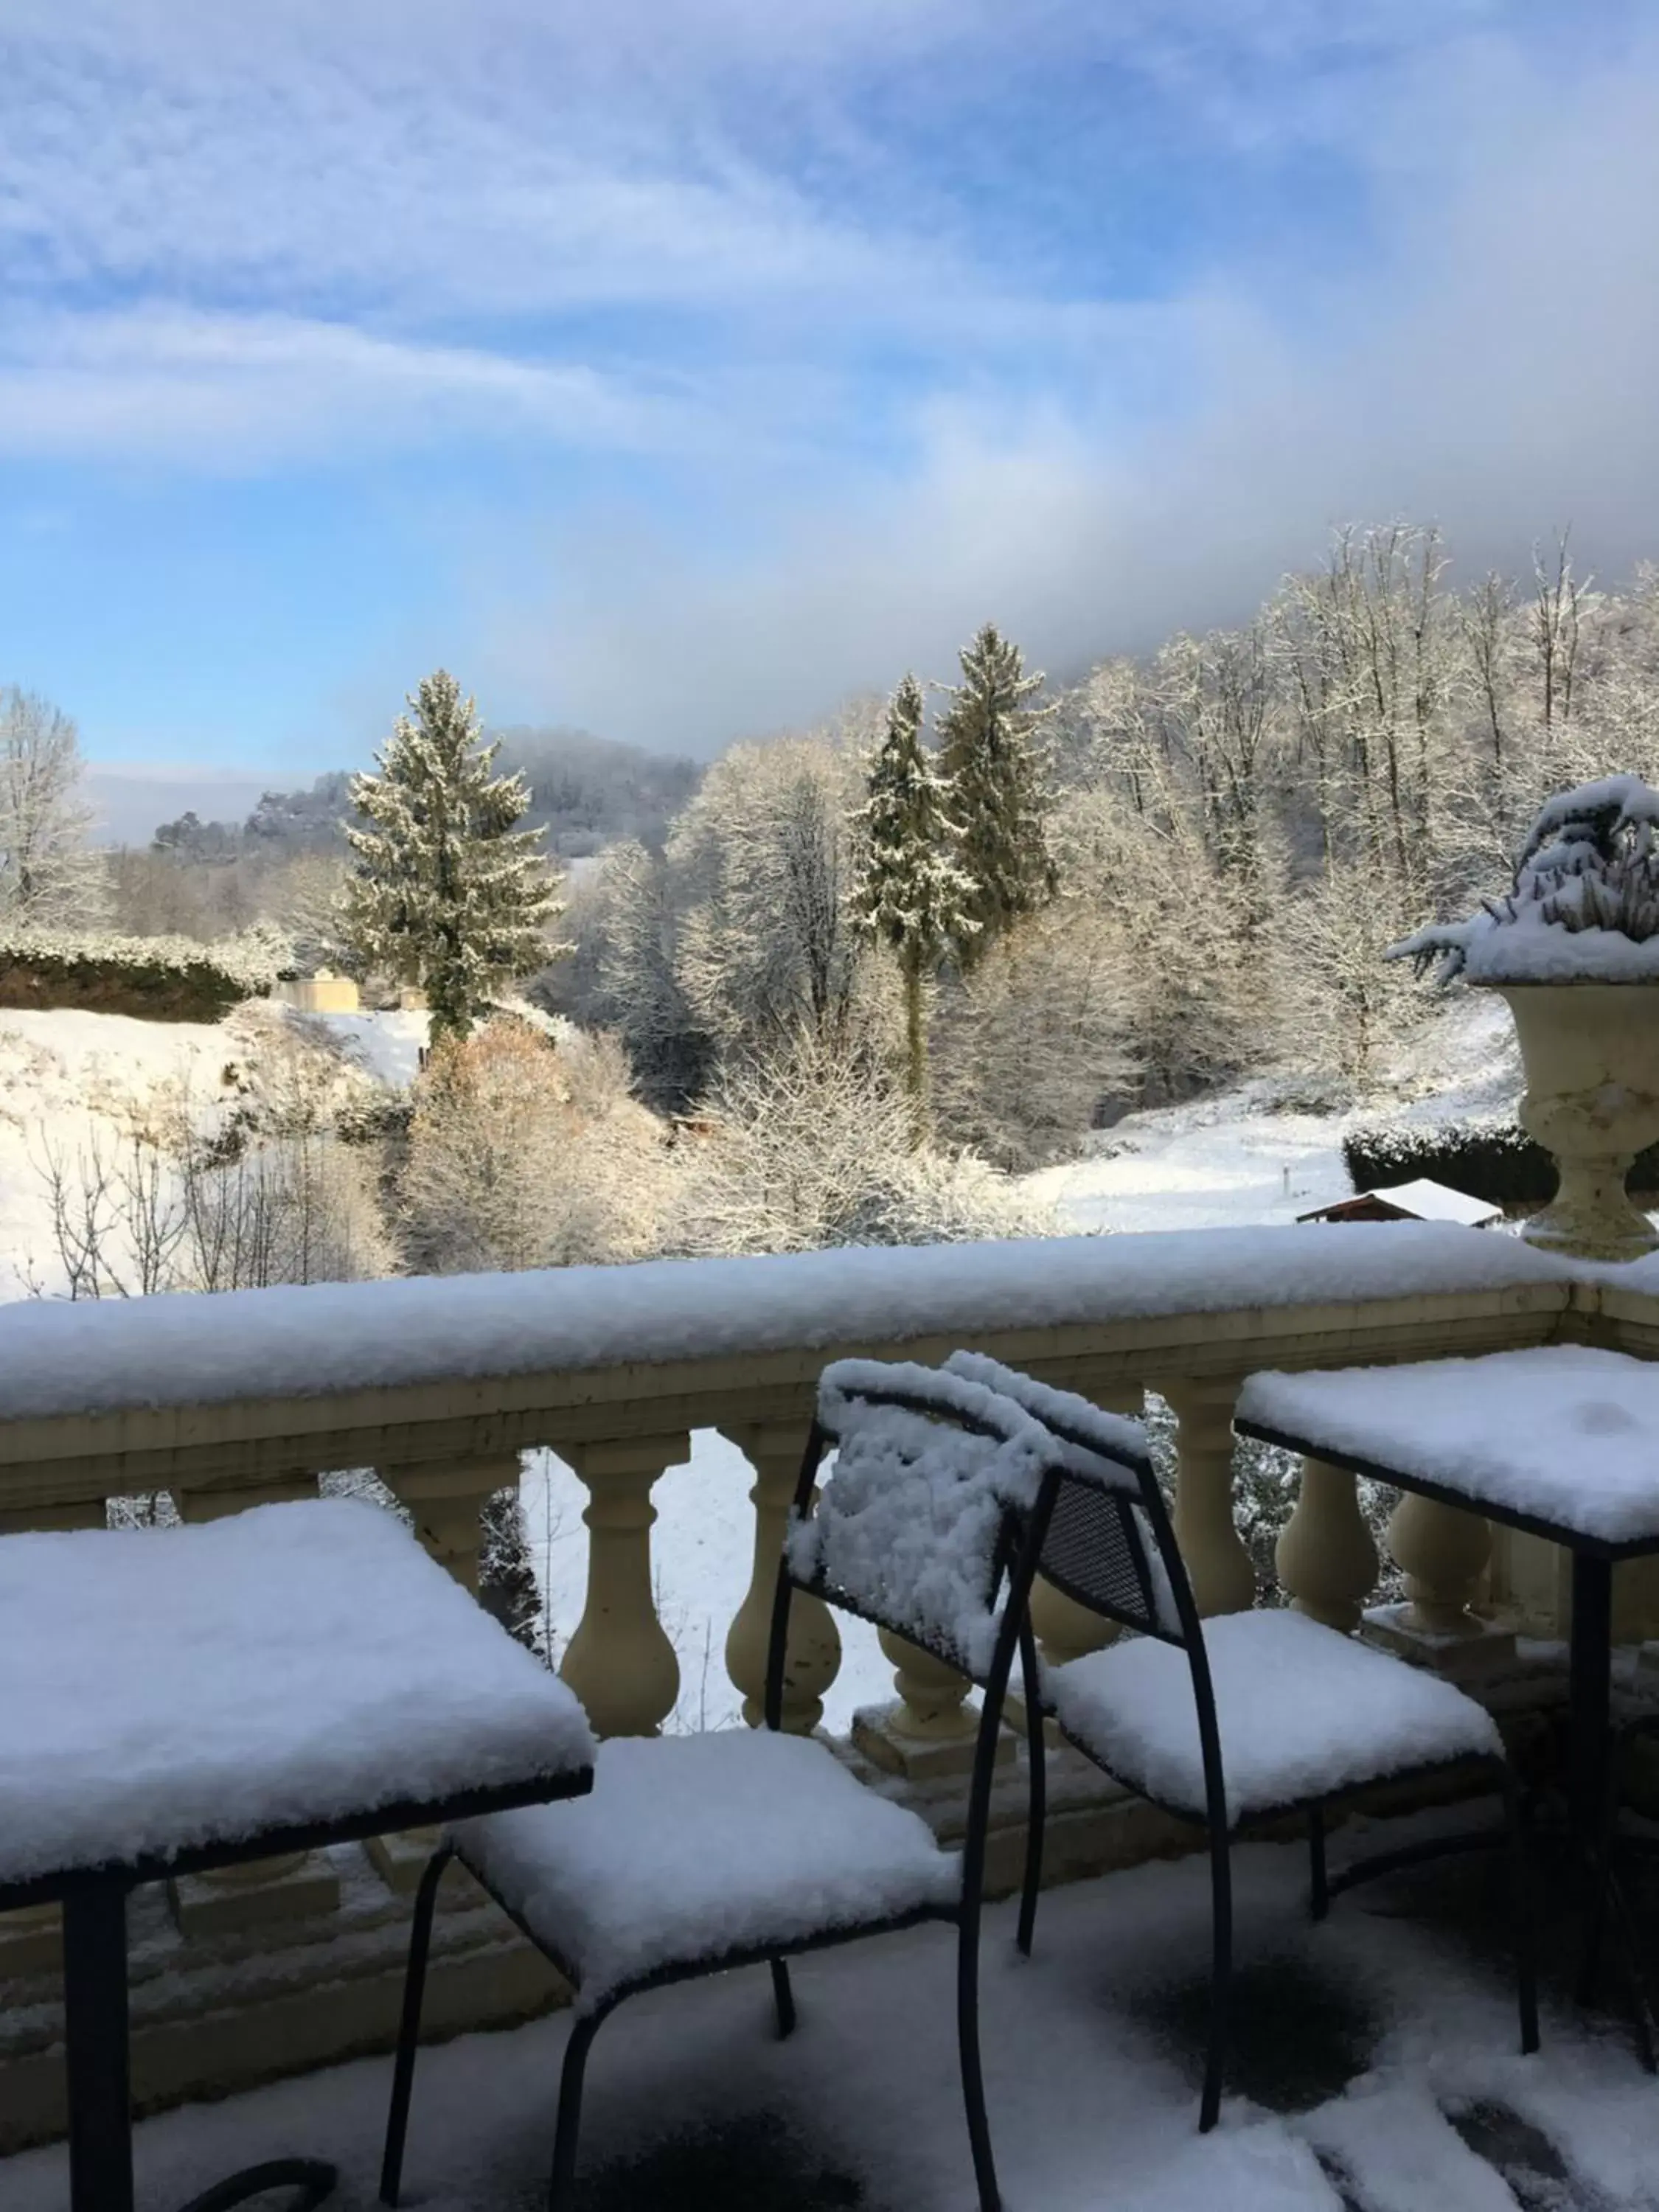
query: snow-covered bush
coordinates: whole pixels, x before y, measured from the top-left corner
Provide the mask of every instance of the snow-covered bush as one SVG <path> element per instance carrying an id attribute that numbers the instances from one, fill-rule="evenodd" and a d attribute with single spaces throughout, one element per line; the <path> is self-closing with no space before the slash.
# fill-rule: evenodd
<path id="1" fill-rule="evenodd" d="M 1388 957 L 1413 959 L 1420 972 L 1434 965 L 1443 983 L 1462 975 L 1476 982 L 1573 981 L 1626 981 L 1659 979 L 1659 855 L 1654 849 L 1654 830 L 1659 823 L 1659 793 L 1635 775 L 1618 774 L 1556 795 L 1540 810 L 1516 862 L 1513 890 L 1462 922 L 1428 926 L 1390 949 Z"/>
<path id="2" fill-rule="evenodd" d="M 289 957 L 287 946 L 276 933 L 260 926 L 240 937 L 210 945 L 179 937 L 131 938 L 107 934 L 21 929 L 0 929 L 0 1008 L 74 1008 L 164 1021 L 214 1022 L 240 1001 L 270 993 Z"/>
<path id="3" fill-rule="evenodd" d="M 396 1262 L 377 1192 L 380 1147 L 342 1142 L 339 1127 L 349 1111 L 378 1088 L 326 1024 L 273 1005 L 240 1006 L 219 1029 L 226 1054 L 210 1091 L 180 1075 L 135 1091 L 101 1077 L 87 1086 L 84 1116 L 48 1124 L 31 1152 L 44 1188 L 60 1279 L 72 1298 L 380 1278 Z"/>
<path id="4" fill-rule="evenodd" d="M 436 1047 L 416 1085 L 402 1188 L 402 1232 L 406 1261 L 416 1272 L 448 1273 L 620 1261 L 642 1256 L 655 1248 L 664 1187 L 662 1127 L 632 1096 L 625 1057 L 612 1039 L 568 1034 L 556 1046 L 530 1022 L 498 1016 L 469 1038 Z"/>
<path id="5" fill-rule="evenodd" d="M 673 1213 L 672 1249 L 686 1254 L 801 1250 L 848 1244 L 909 1244 L 1042 1233 L 1053 1222 L 1006 1180 L 975 1157 L 915 1146 L 908 1099 L 886 1067 L 803 1032 L 777 1054 L 727 1068 L 678 1148 L 682 1164 Z"/>

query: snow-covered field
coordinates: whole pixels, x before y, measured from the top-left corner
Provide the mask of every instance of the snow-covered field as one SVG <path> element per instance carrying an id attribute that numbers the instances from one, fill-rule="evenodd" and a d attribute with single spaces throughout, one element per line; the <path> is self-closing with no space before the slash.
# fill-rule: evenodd
<path id="1" fill-rule="evenodd" d="M 1097 1139 L 1095 1156 L 1027 1177 L 1027 1188 L 1075 1229 L 1117 1232 L 1281 1223 L 1350 1194 L 1340 1152 L 1342 1137 L 1355 1122 L 1376 1118 L 1379 1104 L 1328 1115 L 1274 1110 L 1285 1086 L 1264 1080 L 1187 1104 L 1130 1116 Z M 1508 1009 L 1489 994 L 1455 999 L 1391 1072 L 1395 1103 L 1387 1109 L 1405 1122 L 1511 1110 L 1522 1084 Z"/>
<path id="2" fill-rule="evenodd" d="M 0 1301 L 31 1294 L 62 1295 L 66 1279 L 55 1250 L 47 1188 L 42 1171 L 50 1152 L 70 1160 L 96 1140 L 109 1149 L 164 1091 L 187 1096 L 198 1119 L 217 1109 L 233 1089 L 226 1076 L 247 1062 L 258 1023 L 283 1019 L 283 1011 L 254 1002 L 217 1024 L 166 1023 L 70 1010 L 0 1012 Z M 402 1085 L 413 1079 L 428 1023 L 424 1013 L 307 1016 L 304 1023 L 338 1036 L 345 1056 L 379 1081 Z"/>

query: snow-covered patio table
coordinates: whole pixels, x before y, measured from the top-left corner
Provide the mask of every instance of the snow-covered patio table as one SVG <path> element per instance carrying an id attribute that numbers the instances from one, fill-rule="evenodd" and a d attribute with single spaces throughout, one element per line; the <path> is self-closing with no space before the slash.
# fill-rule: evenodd
<path id="1" fill-rule="evenodd" d="M 126 1895 L 137 1882 L 584 1793 L 591 1787 L 593 1740 L 576 1698 L 499 1626 L 387 1511 L 351 1500 L 270 1504 L 199 1526 L 14 1535 L 0 1546 L 0 1910 L 52 1899 L 62 1901 L 72 2212 L 131 2212 L 132 2188 L 127 2052 Z M 295 2160 L 289 2178 L 317 2195 L 332 2183 L 328 2169 Z M 223 2186 L 209 2194 L 215 2207 L 239 2200 Z"/>
<path id="2" fill-rule="evenodd" d="M 1322 1372 L 1255 1374 L 1243 1386 L 1234 1422 L 1239 1432 L 1462 1508 L 1567 1547 L 1571 1555 L 1570 1808 L 1574 1841 L 1621 1917 L 1625 1904 L 1608 1863 L 1613 1567 L 1620 1561 L 1659 1553 L 1659 1365 L 1602 1347 L 1553 1345 L 1473 1358 Z M 1650 2065 L 1655 2055 L 1645 1995 L 1639 1989 Z"/>

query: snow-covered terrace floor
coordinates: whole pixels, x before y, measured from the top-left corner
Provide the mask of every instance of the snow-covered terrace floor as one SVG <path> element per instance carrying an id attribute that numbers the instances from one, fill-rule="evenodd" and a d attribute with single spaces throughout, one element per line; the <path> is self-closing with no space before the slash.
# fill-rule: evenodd
<path id="1" fill-rule="evenodd" d="M 1207 1886 L 1201 1860 L 1152 1864 L 1045 1895 L 1032 1961 L 1014 1955 L 1011 1907 L 987 1917 L 984 2000 L 988 2087 L 1009 2212 L 1652 2212 L 1659 2204 L 1659 2084 L 1642 2073 L 1620 2023 L 1574 2014 L 1561 1981 L 1547 1979 L 1543 2051 L 1522 2060 L 1493 1897 L 1471 1860 L 1341 1898 L 1322 1928 L 1307 1922 L 1299 1847 L 1255 1844 L 1236 1852 L 1241 1966 L 1237 2087 L 1212 2136 L 1196 2134 L 1196 2068 L 1205 2012 Z M 797 1962 L 800 2028 L 783 2045 L 771 2034 L 767 1976 L 756 1970 L 633 2000 L 603 2032 L 591 2066 L 583 2146 L 584 2212 L 964 2212 L 974 2203 L 952 2034 L 953 1932 L 932 1927 Z M 404 2202 L 419 2212 L 526 2212 L 541 2201 L 567 2015 L 554 2015 L 513 2033 L 470 2037 L 422 2054 Z M 146 2122 L 137 2135 L 140 2212 L 163 2212 L 234 2166 L 283 2154 L 328 2156 L 343 2168 L 337 2212 L 373 2206 L 390 2062 L 374 2058 Z M 9 2212 L 60 2212 L 67 2185 L 61 2147 L 0 2160 L 0 2202 Z"/>

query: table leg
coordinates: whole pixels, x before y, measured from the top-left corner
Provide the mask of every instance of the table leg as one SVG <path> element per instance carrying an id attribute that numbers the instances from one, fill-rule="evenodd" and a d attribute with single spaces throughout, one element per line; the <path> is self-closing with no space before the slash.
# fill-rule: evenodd
<path id="1" fill-rule="evenodd" d="M 125 1887 L 118 1878 L 89 1878 L 67 1887 L 63 1895 L 63 1948 L 71 2212 L 131 2212 L 133 2203 L 129 2069 Z"/>
<path id="2" fill-rule="evenodd" d="M 1611 1760 L 1612 1564 L 1606 1559 L 1575 1553 L 1572 1569 L 1573 1612 L 1571 1650 L 1569 1778 L 1570 1810 L 1584 1905 L 1585 1939 L 1580 1965 L 1579 2002 L 1593 2002 L 1601 1950 L 1609 1917 L 1620 1943 L 1635 2005 L 1641 2056 L 1650 2072 L 1656 2069 L 1656 2021 L 1632 1917 L 1613 1861 L 1617 1807 L 1613 1803 Z"/>
<path id="3" fill-rule="evenodd" d="M 1611 1704 L 1612 1565 L 1607 1559 L 1576 1551 L 1572 1563 L 1572 1617 L 1570 1656 L 1570 1806 L 1575 1837 L 1582 1850 L 1599 1859 L 1605 1846 Z"/>

